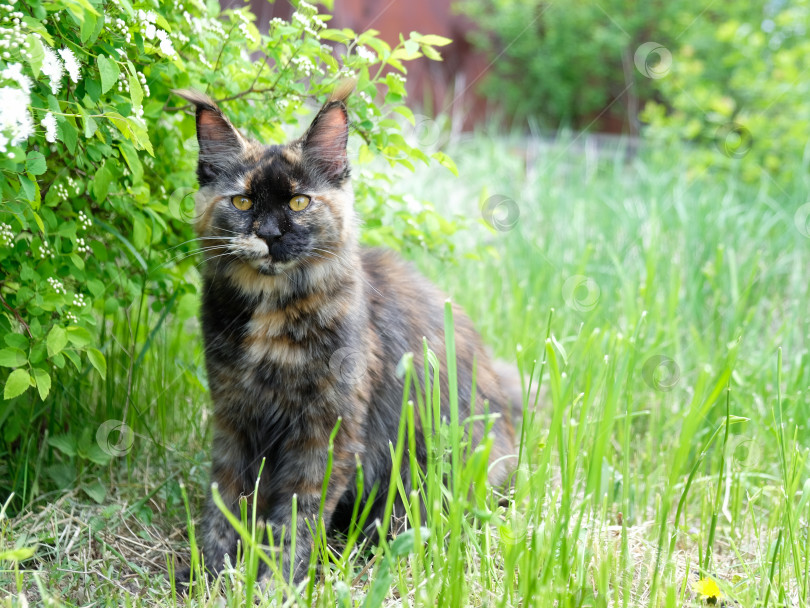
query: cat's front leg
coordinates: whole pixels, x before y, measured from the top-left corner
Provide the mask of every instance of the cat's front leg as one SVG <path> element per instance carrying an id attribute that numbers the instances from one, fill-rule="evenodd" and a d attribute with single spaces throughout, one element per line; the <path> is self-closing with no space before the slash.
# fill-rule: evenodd
<path id="1" fill-rule="evenodd" d="M 246 486 L 246 469 L 242 464 L 245 459 L 239 443 L 218 422 L 215 426 L 212 456 L 211 482 L 216 485 L 217 491 L 225 505 L 232 513 L 239 517 L 239 501 L 241 497 L 249 495 L 253 489 Z M 206 570 L 216 575 L 223 569 L 225 554 L 229 555 L 232 564 L 236 564 L 236 553 L 239 534 L 213 500 L 213 495 L 209 494 L 201 522 L 201 540 Z"/>
<path id="2" fill-rule="evenodd" d="M 294 483 L 288 485 L 288 491 L 274 494 L 277 498 L 267 516 L 269 530 L 273 535 L 273 542 L 278 549 L 279 565 L 285 581 L 291 581 L 296 585 L 306 578 L 314 543 L 314 535 L 318 531 L 322 496 L 327 470 L 327 459 L 324 453 L 322 458 L 310 459 L 306 467 L 296 462 Z M 347 489 L 355 468 L 355 455 L 335 450 L 332 469 L 328 482 L 322 513 L 323 524 L 328 531 L 337 506 Z M 266 570 L 261 578 L 265 584 L 273 576 Z M 293 499 L 296 506 L 295 524 L 293 527 Z"/>

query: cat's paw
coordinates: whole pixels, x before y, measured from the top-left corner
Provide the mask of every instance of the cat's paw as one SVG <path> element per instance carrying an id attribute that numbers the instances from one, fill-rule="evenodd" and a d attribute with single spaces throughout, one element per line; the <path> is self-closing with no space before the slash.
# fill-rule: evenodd
<path id="1" fill-rule="evenodd" d="M 191 571 L 190 567 L 184 567 L 180 568 L 176 568 L 174 574 L 174 583 L 176 591 L 184 594 L 187 592 L 191 576 Z"/>

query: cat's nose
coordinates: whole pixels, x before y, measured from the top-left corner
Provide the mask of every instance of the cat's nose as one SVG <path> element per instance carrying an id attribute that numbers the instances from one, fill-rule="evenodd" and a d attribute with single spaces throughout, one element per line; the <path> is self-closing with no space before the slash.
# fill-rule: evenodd
<path id="1" fill-rule="evenodd" d="M 262 223 L 256 233 L 261 238 L 266 241 L 268 245 L 272 245 L 282 234 L 277 221 L 273 218 L 266 218 Z"/>

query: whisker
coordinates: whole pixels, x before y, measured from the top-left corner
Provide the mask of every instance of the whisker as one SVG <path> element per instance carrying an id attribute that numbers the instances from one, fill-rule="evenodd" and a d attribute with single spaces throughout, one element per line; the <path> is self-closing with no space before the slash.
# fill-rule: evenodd
<path id="1" fill-rule="evenodd" d="M 166 249 L 165 251 L 171 251 L 180 247 L 187 244 L 192 243 L 196 241 L 211 240 L 217 240 L 230 241 L 237 240 L 239 237 L 221 236 L 217 237 L 212 236 L 208 237 L 197 237 L 193 239 L 188 240 L 184 242 L 174 246 Z"/>
<path id="2" fill-rule="evenodd" d="M 210 262 L 215 259 L 224 257 L 225 256 L 230 256 L 235 255 L 231 252 L 225 252 L 225 253 L 214 256 L 212 256 L 204 260 L 203 260 L 194 266 L 197 268 L 204 263 L 206 263 Z"/>
<path id="3" fill-rule="evenodd" d="M 330 254 L 336 259 L 341 261 L 348 266 L 351 267 L 353 266 L 352 262 L 346 258 L 341 254 L 337 252 L 317 247 L 312 247 L 313 250 L 315 250 Z M 381 293 L 364 277 L 362 273 L 358 273 L 363 281 L 376 293 L 380 296 L 384 297 L 382 293 Z"/>

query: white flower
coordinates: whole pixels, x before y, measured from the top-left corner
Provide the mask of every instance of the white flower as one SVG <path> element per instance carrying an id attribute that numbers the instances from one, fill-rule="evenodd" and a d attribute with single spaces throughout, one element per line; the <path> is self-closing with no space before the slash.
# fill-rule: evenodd
<path id="1" fill-rule="evenodd" d="M 138 18 L 144 23 L 150 23 L 154 24 L 157 20 L 157 14 L 153 11 L 145 11 L 139 8 L 138 13 Z"/>
<path id="2" fill-rule="evenodd" d="M 305 76 L 310 76 L 315 68 L 315 67 L 309 58 L 305 56 L 299 57 L 293 57 L 291 60 L 292 64 L 298 67 Z"/>
<path id="3" fill-rule="evenodd" d="M 45 55 L 41 69 L 42 73 L 49 77 L 51 90 L 54 95 L 58 93 L 61 88 L 61 79 L 63 75 L 63 65 L 56 53 L 49 47 L 43 44 L 43 49 Z"/>
<path id="4" fill-rule="evenodd" d="M 357 55 L 363 60 L 371 62 L 376 60 L 376 56 L 373 52 L 363 45 L 359 45 L 356 49 Z"/>
<path id="5" fill-rule="evenodd" d="M 169 38 L 165 38 L 167 39 L 162 40 L 159 46 L 160 50 L 165 56 L 172 57 L 175 55 L 175 51 L 173 47 L 172 42 Z"/>
<path id="6" fill-rule="evenodd" d="M 49 245 L 47 241 L 43 241 L 38 247 L 38 254 L 41 259 L 44 259 L 50 257 L 51 259 L 55 258 L 55 253 Z M 61 283 L 57 282 L 60 287 L 61 289 Z"/>
<path id="7" fill-rule="evenodd" d="M 90 249 L 86 242 L 84 238 L 76 238 L 77 251 L 80 253 L 89 253 Z"/>
<path id="8" fill-rule="evenodd" d="M 157 30 L 156 26 L 152 23 L 148 23 L 146 26 L 144 33 L 146 37 L 147 38 L 151 40 L 155 37 Z"/>
<path id="9" fill-rule="evenodd" d="M 302 26 L 307 27 L 310 25 L 310 17 L 305 14 L 298 12 L 294 12 L 292 16 L 292 21 L 298 21 Z"/>
<path id="10" fill-rule="evenodd" d="M 42 120 L 40 124 L 45 128 L 46 132 L 46 141 L 53 143 L 56 141 L 57 128 L 57 124 L 55 116 L 49 111 Z"/>
<path id="11" fill-rule="evenodd" d="M 3 223 L 0 226 L 0 245 L 8 247 L 13 241 L 14 239 L 14 234 L 10 225 Z"/>
<path id="12" fill-rule="evenodd" d="M 78 215 L 78 220 L 81 225 L 82 229 L 86 230 L 90 228 L 92 224 L 92 221 L 82 209 Z"/>
<path id="13" fill-rule="evenodd" d="M 22 73 L 22 64 L 17 63 L 7 64 L 7 67 L 0 72 L 0 78 L 11 80 L 17 83 L 22 90 L 26 93 L 30 93 L 32 82 L 30 78 Z"/>
<path id="14" fill-rule="evenodd" d="M 57 294 L 61 293 L 66 295 L 66 290 L 62 282 L 52 277 L 47 277 L 47 281 L 52 288 Z"/>
<path id="15" fill-rule="evenodd" d="M 30 99 L 29 95 L 21 89 L 3 86 L 0 90 L 0 132 L 10 132 L 11 145 L 15 145 L 28 139 L 34 133 L 34 123 L 29 111 Z"/>
<path id="16" fill-rule="evenodd" d="M 70 78 L 73 83 L 78 83 L 80 76 L 80 66 L 72 50 L 67 48 L 63 48 L 59 50 L 59 54 L 62 58 L 64 62 L 64 66 L 69 75 Z"/>

